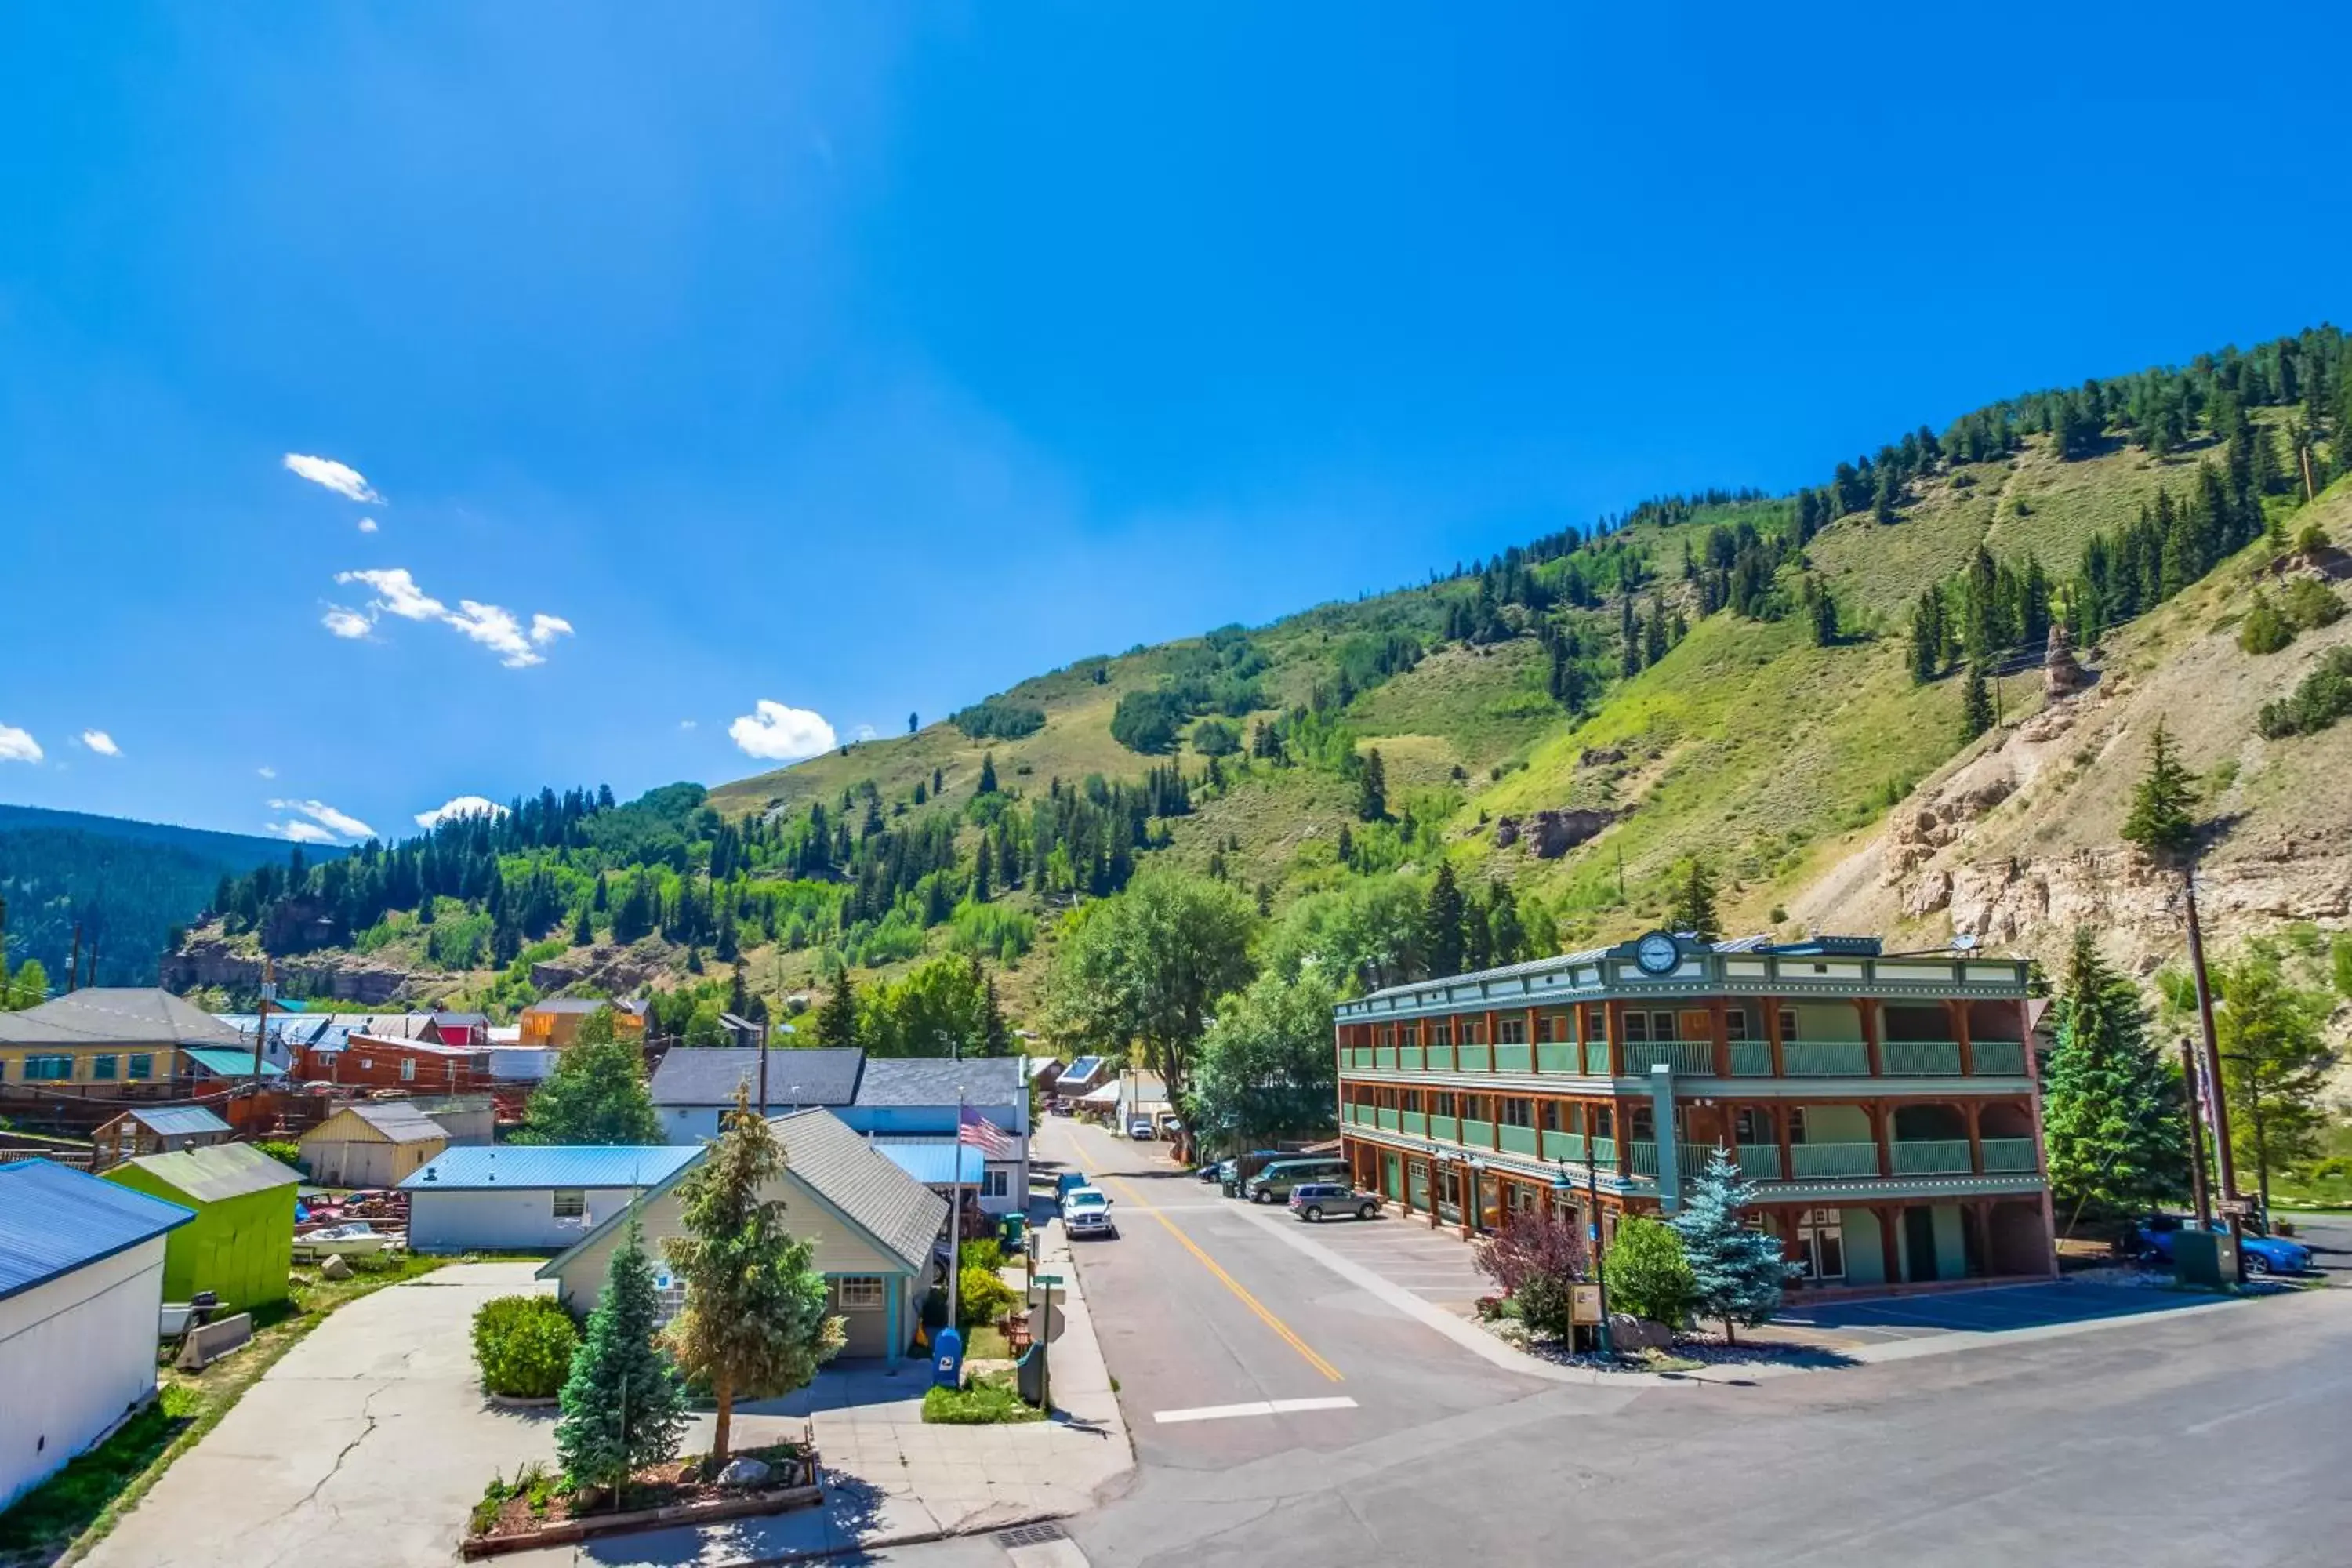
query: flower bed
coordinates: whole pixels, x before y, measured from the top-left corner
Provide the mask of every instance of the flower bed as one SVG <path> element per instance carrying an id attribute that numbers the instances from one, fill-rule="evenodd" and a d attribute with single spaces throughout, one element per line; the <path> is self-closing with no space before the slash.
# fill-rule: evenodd
<path id="1" fill-rule="evenodd" d="M 756 1459 L 772 1467 L 767 1479 L 752 1487 L 723 1487 L 705 1477 L 706 1458 L 668 1461 L 635 1473 L 617 1499 L 600 1494 L 577 1494 L 562 1490 L 561 1478 L 536 1465 L 528 1467 L 510 1482 L 495 1478 L 475 1508 L 460 1549 L 467 1559 L 583 1541 L 598 1535 L 782 1512 L 822 1503 L 821 1468 L 814 1447 L 787 1443 L 738 1452 L 733 1458 Z"/>

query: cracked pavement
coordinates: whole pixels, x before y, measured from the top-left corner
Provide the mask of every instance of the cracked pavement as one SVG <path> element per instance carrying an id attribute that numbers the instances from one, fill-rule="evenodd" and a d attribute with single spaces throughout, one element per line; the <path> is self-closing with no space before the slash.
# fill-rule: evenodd
<path id="1" fill-rule="evenodd" d="M 469 1326 L 474 1310 L 491 1297 L 538 1290 L 528 1262 L 456 1266 L 362 1298 L 329 1317 L 257 1382 L 215 1429 L 174 1463 L 147 1497 L 86 1560 L 90 1568 L 278 1568 L 323 1563 L 438 1564 L 454 1563 L 464 1518 L 493 1470 L 509 1473 L 531 1459 L 552 1460 L 552 1412 L 516 1412 L 488 1405 L 471 1365 Z"/>

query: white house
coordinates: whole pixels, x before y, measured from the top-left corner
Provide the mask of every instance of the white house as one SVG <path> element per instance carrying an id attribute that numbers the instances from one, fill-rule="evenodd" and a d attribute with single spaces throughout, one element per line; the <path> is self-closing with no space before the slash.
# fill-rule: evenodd
<path id="1" fill-rule="evenodd" d="M 0 1510 L 93 1445 L 153 1394 L 167 1232 L 195 1218 L 192 1211 L 43 1159 L 0 1164 Z"/>
<path id="2" fill-rule="evenodd" d="M 650 1090 L 667 1142 L 691 1145 L 719 1136 L 721 1117 L 735 1105 L 739 1086 L 747 1089 L 756 1110 L 762 1085 L 760 1067 L 762 1047 L 671 1047 L 651 1078 Z M 765 1105 L 771 1113 L 813 1107 L 846 1108 L 855 1101 L 866 1055 L 858 1047 L 766 1047 Z"/>
<path id="3" fill-rule="evenodd" d="M 847 1357 L 887 1357 L 903 1354 L 917 1327 L 922 1296 L 929 1287 L 934 1243 L 942 1234 L 948 1205 L 825 1110 L 813 1109 L 770 1119 L 786 1157 L 786 1167 L 761 1196 L 783 1202 L 788 1231 L 813 1245 L 814 1265 L 828 1280 L 831 1309 L 845 1320 Z M 661 1241 L 684 1233 L 676 1185 L 706 1157 L 707 1149 L 696 1146 L 668 1180 L 651 1189 L 633 1209 L 614 1215 L 539 1270 L 536 1278 L 556 1281 L 558 1297 L 573 1311 L 583 1314 L 594 1306 L 630 1212 L 636 1216 L 656 1271 L 666 1318 L 684 1305 L 684 1286 L 671 1278 L 662 1256 Z"/>
<path id="4" fill-rule="evenodd" d="M 571 1247 L 699 1156 L 699 1147 L 678 1145 L 632 1147 L 507 1145 L 449 1148 L 400 1183 L 410 1203 L 408 1246 L 425 1254 L 478 1251 L 559 1251 Z"/>

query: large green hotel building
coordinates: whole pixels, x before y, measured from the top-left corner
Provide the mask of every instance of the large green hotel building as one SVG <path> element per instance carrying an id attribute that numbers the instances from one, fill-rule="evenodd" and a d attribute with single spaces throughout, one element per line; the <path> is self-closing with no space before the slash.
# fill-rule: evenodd
<path id="1" fill-rule="evenodd" d="M 1355 1178 L 1417 1218 L 1473 1234 L 1517 1209 L 1552 1205 L 1611 1229 L 1624 1213 L 1674 1213 L 1682 1188 L 1721 1145 L 1759 1189 L 1755 1215 L 1779 1236 L 1808 1288 L 1882 1289 L 1962 1280 L 2048 1278 L 2056 1270 L 2025 963 L 1972 954 L 1885 954 L 1874 937 L 1716 942 L 1657 932 L 1616 946 L 1391 988 L 1339 1005 L 1335 1012 L 1342 1139 Z"/>

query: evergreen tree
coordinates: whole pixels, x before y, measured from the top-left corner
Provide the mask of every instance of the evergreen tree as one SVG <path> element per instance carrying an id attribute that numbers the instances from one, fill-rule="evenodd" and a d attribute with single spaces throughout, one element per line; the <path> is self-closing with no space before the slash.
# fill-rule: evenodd
<path id="1" fill-rule="evenodd" d="M 1628 587 L 1621 595 L 1619 637 L 1621 648 L 1621 672 L 1626 679 L 1637 675 L 1643 667 L 1642 637 L 1633 605 L 1632 590 Z"/>
<path id="2" fill-rule="evenodd" d="M 1818 577 L 1809 576 L 1806 580 L 1805 594 L 1812 640 L 1818 646 L 1833 646 L 1837 640 L 1839 622 L 1837 606 L 1828 585 Z"/>
<path id="3" fill-rule="evenodd" d="M 715 1476 L 729 1458 L 734 1401 L 779 1397 L 804 1386 L 845 1342 L 843 1320 L 827 1314 L 828 1286 L 813 1263 L 813 1243 L 793 1238 L 784 1226 L 785 1203 L 761 1195 L 785 1170 L 784 1153 L 769 1122 L 750 1107 L 747 1088 L 740 1086 L 719 1137 L 675 1189 L 684 1235 L 666 1239 L 664 1252 L 685 1284 L 685 1305 L 665 1333 L 683 1372 L 709 1385 L 716 1410 L 709 1472 Z"/>
<path id="4" fill-rule="evenodd" d="M 1692 1310 L 1696 1315 L 1722 1321 L 1727 1344 L 1735 1342 L 1735 1325 L 1758 1326 L 1770 1320 L 1781 1303 L 1784 1285 L 1796 1268 L 1786 1261 L 1780 1237 L 1742 1223 L 1740 1215 L 1756 1198 L 1756 1187 L 1743 1177 L 1728 1152 L 1719 1143 L 1711 1152 L 1707 1165 L 1685 1189 L 1679 1212 L 1669 1222 L 1681 1239 L 1684 1256 L 1692 1278 Z"/>
<path id="5" fill-rule="evenodd" d="M 1662 595 L 1654 594 L 1651 602 L 1650 612 L 1644 630 L 1643 659 L 1645 666 L 1654 666 L 1664 657 L 1669 646 L 1666 625 Z"/>
<path id="6" fill-rule="evenodd" d="M 1716 888 L 1710 872 L 1705 862 L 1694 856 L 1686 863 L 1670 910 L 1669 922 L 1674 931 L 1686 932 L 1708 942 L 1720 939 L 1721 933 L 1716 905 Z"/>
<path id="7" fill-rule="evenodd" d="M 1012 1054 L 1012 1035 L 1003 1012 L 992 975 L 986 975 L 982 981 L 983 1008 L 979 1054 L 988 1058 L 1003 1058 Z M 975 973 L 981 969 L 978 961 L 973 960 Z"/>
<path id="8" fill-rule="evenodd" d="M 2326 1086 L 2338 1061 L 2324 1033 L 2334 999 L 2326 993 L 2295 986 L 2287 979 L 2276 951 L 2266 942 L 2255 942 L 2243 961 L 2216 969 L 2212 984 L 2219 1004 L 2215 1022 L 2223 1082 L 2231 1109 L 2231 1134 L 2240 1160 L 2253 1164 L 2264 1211 L 2269 1212 L 2272 1173 L 2319 1155 L 2321 1135 L 2333 1122 L 2325 1100 Z"/>
<path id="9" fill-rule="evenodd" d="M 1909 666 L 1914 683 L 1924 684 L 1936 679 L 1942 669 L 1946 637 L 1943 620 L 1941 595 L 1933 587 L 1923 592 L 1911 617 L 1909 641 Z"/>
<path id="10" fill-rule="evenodd" d="M 1336 847 L 1336 855 L 1340 865 L 1351 868 L 1355 865 L 1355 846 L 1349 826 L 1343 821 L 1339 827 Z"/>
<path id="11" fill-rule="evenodd" d="M 2189 1145 L 2180 1087 L 2151 1037 L 2136 986 L 2104 963 L 2088 928 L 2076 931 L 2055 1011 L 2058 1038 L 2044 1072 L 2044 1139 L 2053 1193 L 2069 1210 L 2068 1229 L 2083 1212 L 2121 1216 L 2146 1210 L 2177 1196 L 2185 1185 Z"/>
<path id="12" fill-rule="evenodd" d="M 1993 710 L 1990 688 L 1982 664 L 1970 662 L 1963 689 L 1958 738 L 1963 745 L 1984 733 L 1993 724 Z"/>
<path id="13" fill-rule="evenodd" d="M 2181 764 L 2164 722 L 2160 719 L 2150 734 L 2147 768 L 2134 790 L 2131 807 L 2120 832 L 2122 837 L 2155 856 L 2177 855 L 2191 847 L 2196 826 L 2191 812 L 2196 792 L 2196 776 Z"/>
<path id="14" fill-rule="evenodd" d="M 1462 973 L 1465 955 L 1465 902 L 1449 862 L 1441 862 L 1423 909 L 1423 944 L 1432 976 L 1444 976 Z"/>
<path id="15" fill-rule="evenodd" d="M 985 796 L 998 793 L 998 781 L 992 760 L 992 752 L 984 752 L 981 772 L 975 792 L 976 795 Z"/>
<path id="16" fill-rule="evenodd" d="M 572 1486 L 617 1489 L 631 1473 L 674 1458 L 689 1422 L 682 1389 L 669 1358 L 656 1343 L 660 1308 L 651 1264 L 643 1247 L 641 1230 L 633 1212 L 608 1267 L 607 1276 L 559 1398 L 554 1447 Z"/>
<path id="17" fill-rule="evenodd" d="M 1363 759 L 1360 776 L 1359 817 L 1367 822 L 1379 822 L 1386 819 L 1388 815 L 1384 764 L 1379 748 L 1370 748 Z"/>
<path id="18" fill-rule="evenodd" d="M 819 1010 L 814 1033 L 814 1045 L 824 1047 L 849 1047 L 858 1045 L 857 999 L 845 964 L 836 974 L 834 989 Z"/>

